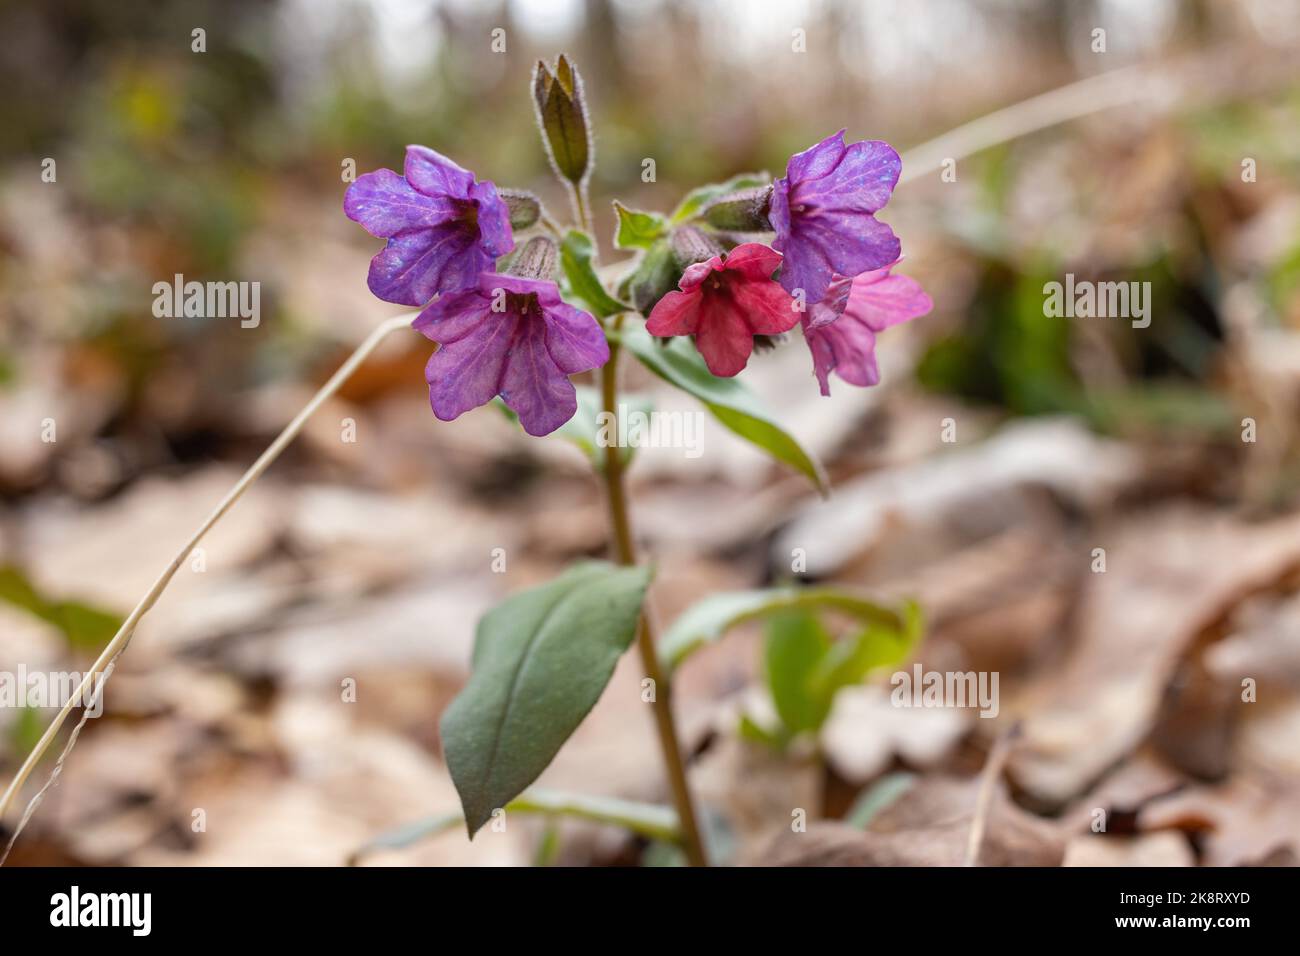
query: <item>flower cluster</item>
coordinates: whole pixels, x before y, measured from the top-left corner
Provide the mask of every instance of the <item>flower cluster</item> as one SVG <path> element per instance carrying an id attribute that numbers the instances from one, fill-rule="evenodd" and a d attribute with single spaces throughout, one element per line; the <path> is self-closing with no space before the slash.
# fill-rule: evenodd
<path id="1" fill-rule="evenodd" d="M 610 357 L 605 337 L 595 317 L 563 302 L 557 284 L 546 274 L 529 277 L 497 273 L 497 259 L 515 248 L 508 209 L 491 181 L 476 182 L 473 174 L 428 147 L 408 146 L 403 176 L 385 168 L 359 177 L 347 190 L 344 212 L 377 237 L 387 238 L 388 244 L 370 263 L 369 288 L 384 301 L 424 307 L 412 326 L 440 346 L 425 367 L 432 409 L 439 419 L 450 420 L 499 396 L 517 415 L 528 434 L 548 435 L 576 413 L 576 393 L 568 375 L 601 367 Z"/>
<path id="2" fill-rule="evenodd" d="M 886 205 L 902 168 L 898 153 L 885 142 L 867 141 L 845 145 L 843 130 L 789 159 L 786 174 L 759 197 L 722 197 L 704 215 L 733 231 L 773 232 L 771 247 L 750 241 L 684 270 L 679 292 L 666 294 L 652 310 L 646 329 L 658 336 L 690 334 L 713 375 L 734 376 L 746 366 L 755 337 L 783 333 L 800 323 L 823 395 L 829 395 L 829 372 L 851 384 L 868 387 L 880 381 L 875 356 L 875 334 L 887 327 L 929 312 L 933 303 L 914 280 L 889 273 L 900 257 L 900 240 L 874 214 Z M 737 203 L 749 211 L 737 216 Z"/>
<path id="3" fill-rule="evenodd" d="M 801 326 L 822 394 L 829 395 L 829 374 L 858 387 L 877 384 L 876 334 L 931 310 L 931 300 L 914 280 L 891 272 L 900 259 L 900 240 L 875 215 L 888 201 L 902 169 L 898 153 L 884 141 L 845 143 L 843 130 L 789 159 L 785 175 L 769 185 L 717 196 L 683 223 L 663 224 L 659 255 L 641 257 L 655 281 L 635 283 L 631 300 L 648 315 L 645 329 L 655 337 L 691 336 L 710 373 L 733 377 L 745 368 L 756 345 Z M 564 302 L 554 276 L 557 246 L 550 236 L 534 236 L 522 252 L 515 252 L 513 228 L 547 227 L 557 240 L 561 235 L 529 194 L 505 193 L 430 148 L 409 146 L 402 174 L 384 168 L 359 177 L 346 192 L 345 214 L 387 244 L 370 262 L 369 288 L 386 301 L 423 308 L 413 326 L 438 346 L 425 371 L 435 416 L 448 421 L 499 396 L 516 414 L 530 435 L 549 434 L 576 414 L 576 391 L 568 376 L 601 367 L 610 357 L 605 328 L 590 312 Z M 563 59 L 555 79 L 539 64 L 539 115 L 552 163 L 573 189 L 584 188 L 590 162 L 581 84 Z M 746 234 L 771 235 L 770 244 L 745 238 Z M 552 112 L 565 120 L 547 125 Z"/>

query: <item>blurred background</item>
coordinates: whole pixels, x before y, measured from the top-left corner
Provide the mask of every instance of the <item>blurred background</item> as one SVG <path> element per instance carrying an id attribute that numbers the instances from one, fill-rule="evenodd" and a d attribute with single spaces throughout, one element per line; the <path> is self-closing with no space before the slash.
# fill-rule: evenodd
<path id="1" fill-rule="evenodd" d="M 754 360 L 743 377 L 825 464 L 836 488 L 830 501 L 712 424 L 697 460 L 671 448 L 642 451 L 631 473 L 634 525 L 659 567 L 653 599 L 664 622 L 706 594 L 788 580 L 793 549 L 807 552 L 807 578 L 920 601 L 928 630 L 916 659 L 929 669 L 997 671 L 1000 713 L 891 708 L 887 674 L 842 692 L 817 738 L 779 751 L 737 733 L 738 714 L 764 706 L 760 629 L 740 630 L 684 667 L 675 700 L 721 859 L 733 862 L 959 863 L 991 742 L 1018 720 L 1022 728 L 987 828 L 985 863 L 1294 864 L 1300 857 L 1300 438 L 1294 425 L 1300 390 L 1300 8 L 1286 0 L 896 0 L 793 2 L 650 0 L 191 0 L 164 5 L 12 0 L 0 6 L 0 630 L 0 670 L 83 670 L 219 497 L 365 335 L 398 310 L 368 294 L 365 269 L 380 244 L 341 214 L 345 169 L 400 168 L 405 143 L 429 144 L 497 185 L 532 189 L 565 216 L 536 135 L 527 83 L 535 60 L 567 51 L 582 71 L 594 116 L 597 167 L 591 186 L 604 262 L 614 265 L 612 200 L 667 212 L 690 187 L 759 168 L 782 174 L 787 157 L 845 126 L 850 139 L 886 139 L 921 164 L 884 211 L 936 310 L 881 337 L 882 386 L 819 394 L 800 338 Z M 490 407 L 439 424 L 427 408 L 422 337 L 398 333 L 366 364 L 202 546 L 140 628 L 63 774 L 14 850 L 12 864 L 334 864 L 386 829 L 458 807 L 438 745 L 437 718 L 465 680 L 475 620 L 497 601 L 605 548 L 605 508 L 581 454 L 559 441 L 529 439 Z M 551 787 L 663 802 L 662 770 L 633 655 L 541 782 Z M 523 821 L 468 843 L 459 831 L 367 858 L 379 864 L 671 863 L 671 854 L 605 826 Z M 1152 324 L 1045 316 L 1043 286 L 1070 273 L 1084 280 L 1150 282 Z M 155 318 L 153 284 L 185 279 L 261 283 L 261 320 Z M 1113 70 L 1128 70 L 1124 105 L 1089 113 L 1114 84 L 1005 114 L 969 138 L 907 152 L 983 115 Z M 0 780 L 11 776 L 54 712 L 0 707 Z M 629 365 L 628 381 L 666 410 L 696 407 Z M 791 839 L 791 808 L 806 808 L 813 827 Z"/>

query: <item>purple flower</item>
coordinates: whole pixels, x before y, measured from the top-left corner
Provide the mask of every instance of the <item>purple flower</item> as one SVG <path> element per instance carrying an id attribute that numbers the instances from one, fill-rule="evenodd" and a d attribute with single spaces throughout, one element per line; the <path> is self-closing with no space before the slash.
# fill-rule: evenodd
<path id="1" fill-rule="evenodd" d="M 901 171 L 901 161 L 895 150 L 883 141 L 864 141 L 845 146 L 843 130 L 789 159 L 786 176 L 774 183 L 769 215 L 776 237 L 772 245 L 786 256 L 779 281 L 792 296 L 801 288 L 809 305 L 823 300 L 834 275 L 852 276 L 893 263 L 900 256 L 900 243 L 888 225 L 875 219 L 874 214 L 887 203 Z"/>
<path id="2" fill-rule="evenodd" d="M 472 287 L 482 272 L 493 270 L 496 259 L 514 248 L 508 210 L 490 181 L 475 182 L 473 174 L 430 148 L 413 145 L 407 147 L 403 176 L 386 168 L 362 175 L 347 189 L 343 211 L 374 236 L 388 239 L 386 247 L 370 261 L 368 287 L 379 298 L 398 304 L 422 306 L 436 295 Z"/>
<path id="3" fill-rule="evenodd" d="M 516 412 L 525 431 L 534 436 L 547 435 L 568 421 L 576 412 L 576 390 L 567 375 L 600 367 L 609 360 L 609 349 L 600 326 L 591 315 L 563 302 L 554 282 L 484 272 L 474 288 L 442 295 L 418 315 L 412 326 L 440 346 L 425 366 L 432 409 L 438 418 L 447 422 L 499 395 Z"/>
<path id="4" fill-rule="evenodd" d="M 885 268 L 861 274 L 852 279 L 841 276 L 833 278 L 824 301 L 809 308 L 802 318 L 803 332 L 812 356 L 822 395 L 830 396 L 829 375 L 832 370 L 846 383 L 866 387 L 881 381 L 875 355 L 875 336 L 886 328 L 928 313 L 934 303 L 913 278 L 890 274 L 895 262 Z"/>

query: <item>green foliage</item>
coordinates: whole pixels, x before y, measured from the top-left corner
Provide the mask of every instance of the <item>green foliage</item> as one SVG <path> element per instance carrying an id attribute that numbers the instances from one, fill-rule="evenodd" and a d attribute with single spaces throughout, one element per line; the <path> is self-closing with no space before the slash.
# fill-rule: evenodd
<path id="1" fill-rule="evenodd" d="M 682 271 L 673 254 L 670 243 L 664 238 L 654 242 L 639 259 L 636 265 L 619 286 L 619 293 L 626 300 L 630 301 L 638 312 L 648 315 L 661 298 L 678 287 Z"/>
<path id="2" fill-rule="evenodd" d="M 12 566 L 0 567 L 0 599 L 23 609 L 57 628 L 72 649 L 93 652 L 101 650 L 116 633 L 122 622 L 122 618 L 114 614 L 81 602 L 51 600 L 40 594 L 20 570 Z"/>
<path id="3" fill-rule="evenodd" d="M 621 249 L 647 249 L 664 236 L 667 226 L 664 217 L 657 213 L 632 210 L 615 200 L 613 204 L 618 220 L 617 230 L 614 239 L 615 247 Z"/>
<path id="4" fill-rule="evenodd" d="M 899 611 L 892 610 L 854 593 L 833 587 L 786 587 L 717 593 L 696 603 L 681 615 L 659 641 L 659 656 L 666 670 L 671 672 L 687 657 L 703 646 L 721 639 L 730 629 L 743 623 L 795 610 L 832 611 L 843 614 L 865 628 L 878 627 L 881 636 L 890 635 L 904 654 L 920 634 L 919 610 L 909 603 Z"/>
<path id="5" fill-rule="evenodd" d="M 775 615 L 767 624 L 764 654 L 765 672 L 773 703 L 786 731 L 792 734 L 819 728 L 829 711 L 830 700 L 813 692 L 813 682 L 819 666 L 833 646 L 833 640 L 816 615 L 806 610 L 790 610 Z"/>
<path id="6" fill-rule="evenodd" d="M 674 847 L 680 839 L 680 829 L 675 811 L 668 807 L 603 796 L 588 795 L 533 788 L 506 804 L 504 808 L 507 814 L 536 815 L 552 819 L 567 817 L 623 827 L 629 831 L 666 847 Z M 463 822 L 463 816 L 457 812 L 440 814 L 405 825 L 380 835 L 353 852 L 349 860 L 350 865 L 355 865 L 373 852 L 386 849 L 402 849 L 451 830 Z"/>
<path id="7" fill-rule="evenodd" d="M 693 218 L 701 212 L 713 201 L 733 192 L 765 186 L 771 181 L 769 175 L 765 172 L 740 174 L 723 183 L 714 183 L 698 187 L 687 194 L 671 215 L 670 220 L 671 224 L 678 224 Z"/>
<path id="8" fill-rule="evenodd" d="M 596 273 L 594 266 L 595 250 L 591 237 L 579 230 L 571 230 L 565 235 L 560 248 L 560 259 L 564 280 L 565 299 L 573 300 L 600 318 L 630 310 L 628 306 L 609 295 Z"/>
<path id="9" fill-rule="evenodd" d="M 800 733 L 818 731 L 830 713 L 836 694 L 843 688 L 860 683 L 875 668 L 896 664 L 906 657 L 920 636 L 920 617 L 915 605 L 905 606 L 902 626 L 899 630 L 873 619 L 850 635 L 834 641 L 816 612 L 804 608 L 778 611 L 768 621 L 765 638 L 765 676 L 780 725 L 776 728 L 758 728 L 751 720 L 740 728 L 744 736 L 782 747 Z"/>
<path id="10" fill-rule="evenodd" d="M 781 750 L 798 734 L 818 731 L 828 716 L 838 691 L 860 682 L 873 670 L 903 661 L 920 639 L 922 624 L 918 606 L 908 601 L 896 612 L 855 594 L 832 587 L 780 588 L 716 594 L 702 600 L 684 612 L 660 641 L 660 655 L 666 670 L 672 670 L 693 651 L 720 638 L 732 628 L 747 621 L 765 620 L 764 667 L 766 681 L 780 724 L 765 728 L 747 716 L 740 718 L 740 736 Z M 853 628 L 836 640 L 825 625 L 828 612 L 851 619 Z"/>
<path id="11" fill-rule="evenodd" d="M 686 338 L 678 338 L 662 344 L 647 333 L 643 327 L 626 328 L 616 335 L 644 365 L 661 378 L 695 397 L 726 427 L 774 457 L 803 473 L 824 494 L 828 488 L 821 466 L 798 442 L 794 437 L 777 423 L 753 393 L 736 378 L 718 378 L 710 373 L 702 358 Z"/>
<path id="12" fill-rule="evenodd" d="M 595 704 L 609 680 L 618 659 L 633 641 L 650 572 L 647 568 L 623 568 L 599 561 L 573 566 L 556 580 L 513 596 L 484 616 L 477 629 L 471 679 L 443 715 L 440 727 L 445 757 L 461 800 L 470 836 L 536 779 Z"/>

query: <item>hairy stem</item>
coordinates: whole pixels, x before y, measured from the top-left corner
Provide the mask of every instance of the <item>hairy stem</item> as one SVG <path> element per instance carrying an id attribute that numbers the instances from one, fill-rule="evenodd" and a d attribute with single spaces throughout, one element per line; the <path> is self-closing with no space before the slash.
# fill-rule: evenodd
<path id="1" fill-rule="evenodd" d="M 582 183 L 568 183 L 573 204 L 576 222 L 578 226 L 594 238 L 594 225 L 591 215 L 585 179 Z"/>
<path id="2" fill-rule="evenodd" d="M 10 782 L 0 800 L 0 821 L 4 818 L 23 786 L 80 700 L 89 700 L 89 694 L 100 674 L 105 674 L 129 642 L 140 620 L 154 605 L 186 559 L 209 531 L 298 435 L 309 418 L 338 390 L 357 368 L 389 334 L 410 324 L 414 312 L 386 320 L 367 337 L 243 475 L 181 548 L 147 593 L 135 607 L 49 726 Z M 34 811 L 48 784 L 32 800 L 10 840 L 10 847 Z M 75 742 L 75 735 L 68 743 L 60 757 L 59 767 Z"/>
<path id="3" fill-rule="evenodd" d="M 681 830 L 681 843 L 691 866 L 707 866 L 707 859 L 688 784 L 676 726 L 672 713 L 670 683 L 659 663 L 651 617 L 643 606 L 638 628 L 637 643 L 645 675 L 653 681 L 654 693 L 653 709 L 658 737 Z M 621 448 L 613 441 L 605 447 L 605 461 L 602 475 L 609 506 L 611 533 L 611 550 L 616 561 L 623 565 L 636 565 L 636 553 L 630 522 L 624 480 L 624 462 Z M 618 364 L 621 348 L 616 340 L 610 342 L 610 358 L 602 370 L 602 409 L 617 421 L 618 407 Z M 618 434 L 616 425 L 610 433 Z"/>

